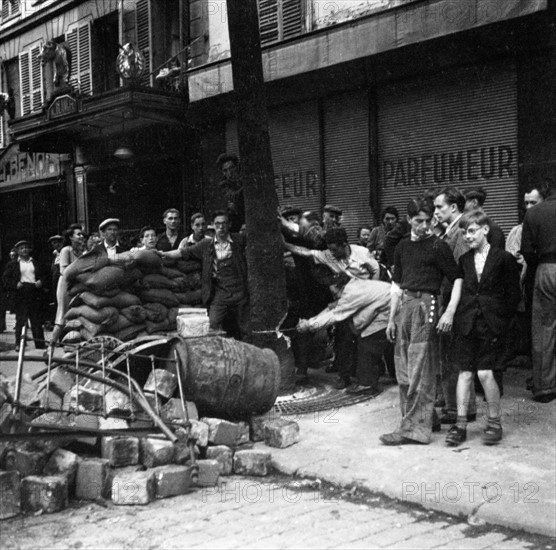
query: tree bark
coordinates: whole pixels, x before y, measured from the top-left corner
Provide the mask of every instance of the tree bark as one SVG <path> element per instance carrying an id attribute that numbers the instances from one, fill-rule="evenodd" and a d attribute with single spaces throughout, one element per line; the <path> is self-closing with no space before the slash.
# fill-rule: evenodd
<path id="1" fill-rule="evenodd" d="M 275 351 L 283 349 L 271 332 L 277 327 L 287 310 L 287 305 L 282 241 L 276 217 L 279 204 L 275 188 L 270 144 L 259 32 L 259 20 L 256 0 L 228 0 L 227 9 L 234 91 L 235 109 L 237 120 L 239 149 L 246 213 L 247 245 L 247 261 L 251 307 L 252 341 L 256 346 L 269 347 Z"/>

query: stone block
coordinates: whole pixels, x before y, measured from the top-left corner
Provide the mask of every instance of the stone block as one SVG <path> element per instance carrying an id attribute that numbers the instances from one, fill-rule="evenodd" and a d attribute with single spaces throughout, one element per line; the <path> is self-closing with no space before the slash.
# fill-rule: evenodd
<path id="1" fill-rule="evenodd" d="M 198 446 L 204 447 L 208 446 L 209 430 L 209 426 L 205 422 L 201 421 L 191 420 L 191 437 L 196 440 Z"/>
<path id="2" fill-rule="evenodd" d="M 83 412 L 100 412 L 103 408 L 103 397 L 100 391 L 82 386 L 73 386 L 71 390 L 64 395 L 63 402 L 63 406 L 64 410 L 75 410 Z"/>
<path id="3" fill-rule="evenodd" d="M 250 476 L 267 476 L 270 470 L 271 456 L 270 452 L 252 449 L 253 450 L 244 450 L 236 451 L 233 460 L 233 470 L 235 474 Z"/>
<path id="4" fill-rule="evenodd" d="M 108 418 L 99 417 L 98 421 L 98 425 L 99 429 L 104 430 L 125 430 L 129 428 L 129 422 L 123 418 L 107 417 Z"/>
<path id="5" fill-rule="evenodd" d="M 63 403 L 63 398 L 59 395 L 51 391 L 46 392 L 46 388 L 44 388 L 39 392 L 40 406 L 46 409 L 55 409 L 59 410 L 62 409 Z"/>
<path id="6" fill-rule="evenodd" d="M 130 505 L 147 504 L 155 498 L 156 487 L 155 474 L 152 470 L 134 472 L 118 473 L 114 478 L 112 482 L 112 500 L 115 505 Z"/>
<path id="7" fill-rule="evenodd" d="M 255 442 L 264 441 L 265 437 L 264 431 L 264 427 L 266 423 L 280 418 L 280 414 L 274 411 L 275 410 L 271 410 L 263 414 L 251 416 L 249 421 L 250 431 L 250 437 L 251 441 Z"/>
<path id="8" fill-rule="evenodd" d="M 151 371 L 144 387 L 144 391 L 153 393 L 155 392 L 167 399 L 172 397 L 177 387 L 177 377 L 172 373 L 163 369 L 154 369 L 154 373 Z"/>
<path id="9" fill-rule="evenodd" d="M 246 432 L 247 434 L 247 441 L 249 437 L 249 432 L 247 424 L 243 422 L 242 423 L 232 422 L 217 418 L 204 417 L 200 420 L 209 426 L 208 442 L 214 445 L 225 445 L 231 447 L 236 447 L 245 437 Z"/>
<path id="10" fill-rule="evenodd" d="M 191 457 L 190 442 L 193 443 L 193 454 L 196 459 L 200 455 L 199 447 L 195 444 L 195 440 L 189 437 L 189 432 L 183 428 L 179 428 L 175 431 L 175 435 L 178 437 L 178 441 L 174 445 L 174 455 L 173 462 L 176 464 L 184 464 L 189 461 L 190 461 Z"/>
<path id="11" fill-rule="evenodd" d="M 166 401 L 167 400 L 160 395 L 156 395 L 151 392 L 144 392 L 144 395 L 148 403 L 151 407 L 158 415 L 161 411 Z"/>
<path id="12" fill-rule="evenodd" d="M 222 445 L 215 446 L 207 447 L 206 456 L 207 459 L 212 459 L 217 461 L 219 465 L 219 475 L 229 475 L 232 473 L 233 465 L 233 458 L 234 454 L 232 449 L 230 447 Z"/>
<path id="13" fill-rule="evenodd" d="M 188 416 L 185 415 L 181 400 L 180 398 L 172 398 L 161 408 L 161 416 L 168 421 L 179 422 L 183 422 L 187 417 L 190 420 L 198 420 L 199 418 L 198 411 L 195 403 L 188 401 L 186 403 L 187 412 Z"/>
<path id="14" fill-rule="evenodd" d="M 99 498 L 109 498 L 111 490 L 109 460 L 102 458 L 86 458 L 78 462 L 76 474 L 76 484 L 75 495 L 77 499 L 88 500 L 95 500 Z"/>
<path id="15" fill-rule="evenodd" d="M 99 425 L 99 417 L 91 414 L 84 413 L 82 414 L 72 414 L 68 416 L 68 424 L 72 429 L 77 430 L 83 429 L 84 430 L 98 429 Z M 81 443 L 91 446 L 95 446 L 97 442 L 97 435 L 94 434 L 90 436 L 80 436 L 74 439 Z"/>
<path id="16" fill-rule="evenodd" d="M 20 403 L 25 406 L 31 406 L 39 404 L 40 400 L 39 393 L 40 388 L 38 383 L 32 380 L 30 376 L 24 373 L 21 379 L 19 402 Z M 16 377 L 14 376 L 8 379 L 8 391 L 15 401 L 16 399 L 15 391 L 16 383 Z"/>
<path id="17" fill-rule="evenodd" d="M 21 509 L 25 512 L 33 512 L 52 513 L 60 511 L 64 509 L 68 506 L 68 487 L 66 478 L 62 476 L 28 476 L 23 479 L 21 483 Z"/>
<path id="18" fill-rule="evenodd" d="M 280 418 L 265 424 L 265 443 L 267 446 L 279 448 L 286 448 L 300 441 L 299 425 L 296 422 L 283 419 Z"/>
<path id="19" fill-rule="evenodd" d="M 69 495 L 74 494 L 77 468 L 79 460 L 78 455 L 68 450 L 57 448 L 50 456 L 43 470 L 43 475 L 59 475 L 63 476 L 67 479 Z"/>
<path id="20" fill-rule="evenodd" d="M 134 410 L 134 406 L 131 401 L 128 395 L 114 388 L 107 388 L 104 398 L 105 408 L 106 414 L 117 414 L 123 416 L 130 416 Z"/>
<path id="21" fill-rule="evenodd" d="M 108 459 L 110 466 L 115 467 L 134 465 L 139 462 L 139 439 L 135 437 L 125 436 L 107 436 L 102 438 L 101 443 L 101 457 Z"/>
<path id="22" fill-rule="evenodd" d="M 173 462 L 174 456 L 174 444 L 170 441 L 165 439 L 151 438 L 144 438 L 140 440 L 140 461 L 145 467 L 150 468 L 169 464 Z"/>
<path id="23" fill-rule="evenodd" d="M 243 445 L 249 443 L 250 439 L 250 428 L 248 422 L 241 421 L 237 423 L 239 427 L 239 434 L 236 440 L 236 446 Z"/>
<path id="24" fill-rule="evenodd" d="M 7 519 L 15 516 L 20 513 L 20 474 L 16 471 L 0 471 L 0 520 Z"/>
<path id="25" fill-rule="evenodd" d="M 22 444 L 17 444 L 6 449 L 2 457 L 2 462 L 0 466 L 3 470 L 10 471 L 17 471 L 22 478 L 33 475 L 37 476 L 41 474 L 46 463 L 49 457 L 49 452 L 38 448 L 29 444 L 24 443 Z"/>
<path id="26" fill-rule="evenodd" d="M 155 497 L 158 499 L 184 494 L 188 492 L 191 486 L 191 472 L 192 468 L 190 466 L 168 465 L 156 467 L 152 469 L 155 477 Z"/>
<path id="27" fill-rule="evenodd" d="M 206 487 L 213 486 L 217 485 L 219 477 L 220 465 L 217 460 L 209 459 L 203 459 L 197 461 L 198 471 L 198 477 L 196 485 L 200 487 Z"/>
<path id="28" fill-rule="evenodd" d="M 66 371 L 64 367 L 54 367 L 51 371 L 49 384 L 46 379 L 41 382 L 40 387 L 45 389 L 48 387 L 51 392 L 53 392 L 62 397 L 74 387 L 76 376 L 73 374 Z"/>

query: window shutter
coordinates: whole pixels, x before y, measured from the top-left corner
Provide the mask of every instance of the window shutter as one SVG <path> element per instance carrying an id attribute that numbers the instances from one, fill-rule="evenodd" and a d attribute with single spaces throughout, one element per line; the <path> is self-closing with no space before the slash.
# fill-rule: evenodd
<path id="1" fill-rule="evenodd" d="M 30 67 L 29 52 L 24 52 L 19 54 L 20 89 L 21 105 L 21 112 L 22 116 L 29 114 L 31 110 L 31 84 Z"/>
<path id="2" fill-rule="evenodd" d="M 92 95 L 92 70 L 91 47 L 91 37 L 90 22 L 75 28 L 66 34 L 66 42 L 72 54 L 72 66 L 70 79 L 70 83 L 79 88 L 81 95 Z"/>
<path id="3" fill-rule="evenodd" d="M 278 6 L 279 0 L 259 0 L 259 24 L 261 45 L 263 45 L 274 42 L 280 39 L 278 23 Z"/>
<path id="4" fill-rule="evenodd" d="M 0 114 L 0 149 L 4 148 L 6 146 L 5 139 L 5 111 L 1 111 Z M 0 70 L 0 95 L 3 91 L 2 82 L 2 73 Z"/>
<path id="5" fill-rule="evenodd" d="M 294 36 L 299 35 L 302 31 L 302 13 L 301 0 L 282 0 L 282 34 L 281 39 L 285 39 Z"/>
<path id="6" fill-rule="evenodd" d="M 2 20 L 4 21 L 11 17 L 16 15 L 20 13 L 20 0 L 2 0 Z"/>
<path id="7" fill-rule="evenodd" d="M 2 20 L 5 21 L 9 18 L 10 14 L 10 4 L 9 0 L 2 0 Z"/>
<path id="8" fill-rule="evenodd" d="M 43 71 L 39 56 L 41 52 L 42 46 L 38 46 L 31 49 L 29 53 L 30 57 L 31 77 L 31 111 L 33 112 L 41 110 L 43 103 Z"/>
<path id="9" fill-rule="evenodd" d="M 150 0 L 138 0 L 136 4 L 136 37 L 138 50 L 141 51 L 145 59 L 144 72 L 140 81 L 143 86 L 153 86 L 153 75 L 150 74 L 152 69 L 152 51 L 151 36 L 152 32 L 151 19 L 151 4 Z"/>

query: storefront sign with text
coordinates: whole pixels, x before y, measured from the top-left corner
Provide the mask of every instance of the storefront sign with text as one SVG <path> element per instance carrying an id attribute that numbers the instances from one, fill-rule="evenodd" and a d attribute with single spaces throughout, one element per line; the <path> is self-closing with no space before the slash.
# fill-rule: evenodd
<path id="1" fill-rule="evenodd" d="M 276 189 L 279 199 L 309 198 L 319 195 L 319 182 L 317 173 L 310 170 L 298 170 L 296 171 L 276 173 L 274 179 Z"/>
<path id="2" fill-rule="evenodd" d="M 447 185 L 459 185 L 463 183 L 484 182 L 510 177 L 515 174 L 517 156 L 511 146 L 505 145 L 496 145 L 491 147 L 475 148 L 445 152 L 433 152 L 417 156 L 410 156 L 394 159 L 387 159 L 382 162 L 381 169 L 381 183 L 383 188 L 420 186 L 425 187 Z"/>
<path id="3" fill-rule="evenodd" d="M 55 177 L 60 174 L 60 162 L 58 154 L 20 152 L 8 158 L 4 163 L 0 165 L 0 186 L 11 185 Z"/>

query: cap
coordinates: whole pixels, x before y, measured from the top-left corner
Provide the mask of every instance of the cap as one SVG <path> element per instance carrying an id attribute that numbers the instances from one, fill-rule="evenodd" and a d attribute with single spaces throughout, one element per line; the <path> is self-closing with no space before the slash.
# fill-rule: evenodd
<path id="1" fill-rule="evenodd" d="M 342 210 L 334 205 L 328 204 L 324 206 L 323 210 L 326 212 L 330 212 L 341 216 L 342 214 Z"/>
<path id="2" fill-rule="evenodd" d="M 291 205 L 285 205 L 281 210 L 281 216 L 286 217 L 293 215 L 301 215 L 303 211 L 299 208 L 295 207 Z"/>
<path id="3" fill-rule="evenodd" d="M 120 219 L 114 218 L 107 218 L 99 224 L 99 231 L 104 231 L 107 226 L 111 224 L 116 224 L 119 228 L 121 224 Z"/>
<path id="4" fill-rule="evenodd" d="M 48 242 L 50 242 L 56 240 L 64 240 L 64 237 L 58 234 L 57 234 L 49 237 Z"/>
<path id="5" fill-rule="evenodd" d="M 19 247 L 24 245 L 31 246 L 31 243 L 27 240 L 19 240 L 14 246 L 15 249 L 19 248 Z"/>

